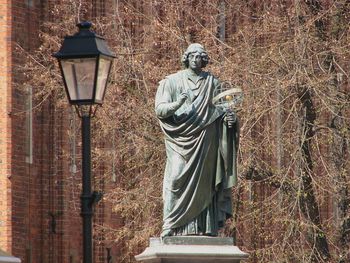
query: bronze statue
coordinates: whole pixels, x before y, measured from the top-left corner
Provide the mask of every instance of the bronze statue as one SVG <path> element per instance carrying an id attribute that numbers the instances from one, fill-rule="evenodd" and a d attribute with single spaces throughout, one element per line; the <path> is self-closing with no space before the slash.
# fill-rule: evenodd
<path id="1" fill-rule="evenodd" d="M 210 73 L 202 70 L 208 64 L 209 56 L 201 44 L 191 44 L 184 53 L 182 61 L 186 69 L 168 76 L 160 82 L 156 95 L 155 110 L 165 137 L 165 142 L 167 159 L 164 176 L 163 193 L 164 207 L 163 228 L 162 237 L 177 235 L 201 235 L 218 236 L 218 231 L 224 224 L 226 219 L 232 216 L 231 193 L 231 187 L 235 185 L 237 176 L 236 167 L 236 154 L 238 146 L 239 130 L 238 121 L 234 111 L 227 111 L 213 104 L 214 92 L 222 83 Z"/>

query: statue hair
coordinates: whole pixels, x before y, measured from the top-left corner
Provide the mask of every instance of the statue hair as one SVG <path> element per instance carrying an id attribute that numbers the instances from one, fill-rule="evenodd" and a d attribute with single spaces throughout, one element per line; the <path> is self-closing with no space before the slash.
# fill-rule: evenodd
<path id="1" fill-rule="evenodd" d="M 183 65 L 187 68 L 189 67 L 189 60 L 188 58 L 191 53 L 195 53 L 197 51 L 185 51 L 182 57 L 182 61 L 181 61 Z M 209 62 L 209 58 L 208 54 L 204 51 L 201 51 L 200 53 L 202 60 L 202 68 L 206 67 L 206 66 Z"/>

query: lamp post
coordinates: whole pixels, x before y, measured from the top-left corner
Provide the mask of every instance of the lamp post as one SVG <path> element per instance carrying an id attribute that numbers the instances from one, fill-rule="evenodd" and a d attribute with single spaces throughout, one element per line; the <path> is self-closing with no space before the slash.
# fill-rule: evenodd
<path id="1" fill-rule="evenodd" d="M 90 30 L 92 24 L 89 22 L 83 22 L 78 24 L 79 31 L 72 36 L 66 36 L 60 50 L 53 55 L 58 60 L 65 88 L 70 104 L 75 106 L 79 115 L 82 120 L 82 184 L 81 207 L 81 213 L 83 224 L 83 263 L 92 263 L 92 227 L 93 205 L 101 199 L 102 194 L 91 190 L 91 157 L 90 134 L 90 118 L 94 116 L 96 110 L 98 105 L 102 105 L 108 78 L 114 56 L 109 49 L 104 39 Z"/>

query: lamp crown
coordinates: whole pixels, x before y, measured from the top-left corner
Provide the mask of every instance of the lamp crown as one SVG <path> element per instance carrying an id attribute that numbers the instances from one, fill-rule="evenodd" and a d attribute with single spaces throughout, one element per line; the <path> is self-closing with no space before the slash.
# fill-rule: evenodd
<path id="1" fill-rule="evenodd" d="M 92 23 L 88 21 L 84 21 L 79 23 L 78 22 L 77 26 L 81 32 L 81 30 L 89 30 L 91 28 L 92 24 Z"/>

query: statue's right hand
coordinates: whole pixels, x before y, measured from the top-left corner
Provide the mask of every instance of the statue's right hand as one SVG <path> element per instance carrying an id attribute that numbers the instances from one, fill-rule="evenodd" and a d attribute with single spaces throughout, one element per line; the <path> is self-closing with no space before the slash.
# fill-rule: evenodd
<path id="1" fill-rule="evenodd" d="M 183 103 L 184 105 L 184 103 L 187 99 L 189 97 L 188 93 L 184 92 L 182 92 L 179 96 L 178 103 L 179 101 L 180 107 Z"/>

